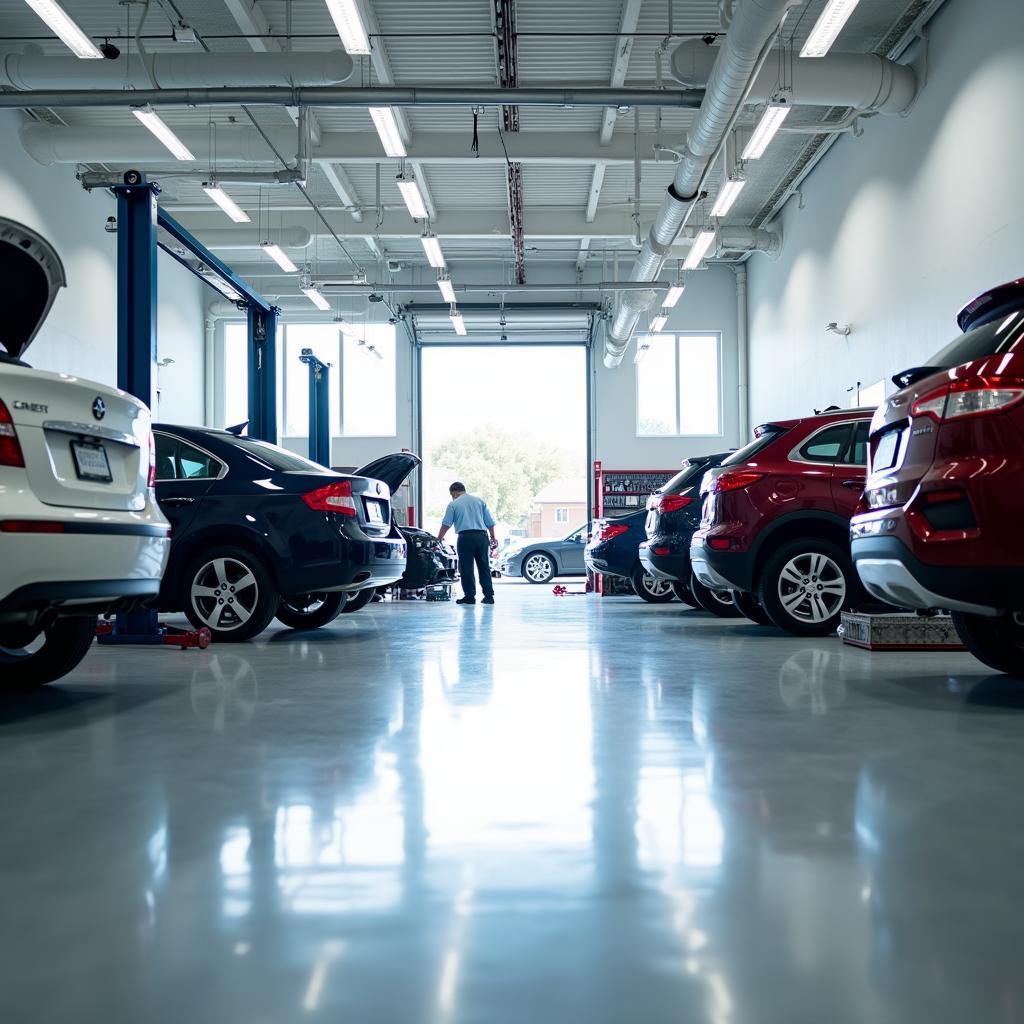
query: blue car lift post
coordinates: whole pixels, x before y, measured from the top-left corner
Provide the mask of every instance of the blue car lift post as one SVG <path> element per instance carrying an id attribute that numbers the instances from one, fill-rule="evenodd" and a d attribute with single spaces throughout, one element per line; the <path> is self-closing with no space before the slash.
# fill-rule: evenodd
<path id="1" fill-rule="evenodd" d="M 158 184 L 145 182 L 137 172 L 128 172 L 138 180 L 110 186 L 117 199 L 117 276 L 118 298 L 117 386 L 151 407 L 153 367 L 156 359 L 157 290 L 157 246 L 220 293 L 212 278 L 238 295 L 237 307 L 247 310 L 249 387 L 249 435 L 275 444 L 277 440 L 276 380 L 276 344 L 278 311 L 166 212 L 157 207 Z M 183 631 L 160 625 L 156 608 L 117 614 L 112 631 L 97 635 L 98 643 L 110 645 L 133 644 L 206 647 L 210 638 L 209 630 Z M 157 227 L 164 229 L 181 246 L 172 248 L 158 241 Z M 189 262 L 186 252 L 194 255 L 209 274 Z"/>
<path id="2" fill-rule="evenodd" d="M 313 354 L 312 349 L 302 349 L 299 360 L 308 366 L 309 374 L 309 459 L 327 468 L 331 467 L 330 429 L 329 414 L 330 407 L 329 388 L 329 376 L 330 364 L 323 362 Z"/>

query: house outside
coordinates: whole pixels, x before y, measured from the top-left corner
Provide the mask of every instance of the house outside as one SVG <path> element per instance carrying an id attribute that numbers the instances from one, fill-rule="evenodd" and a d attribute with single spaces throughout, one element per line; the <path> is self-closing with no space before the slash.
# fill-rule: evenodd
<path id="1" fill-rule="evenodd" d="M 585 478 L 564 478 L 553 481 L 542 489 L 534 498 L 528 528 L 530 537 L 561 537 L 587 522 L 587 484 Z"/>

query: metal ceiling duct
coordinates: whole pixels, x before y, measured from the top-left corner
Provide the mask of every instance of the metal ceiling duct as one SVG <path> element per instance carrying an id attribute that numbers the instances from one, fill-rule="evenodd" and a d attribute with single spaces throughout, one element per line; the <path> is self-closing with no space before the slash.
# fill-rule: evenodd
<path id="1" fill-rule="evenodd" d="M 265 87 L 328 86 L 347 81 L 353 73 L 353 59 L 340 49 L 332 52 L 215 54 L 158 52 L 146 55 L 157 83 L 161 89 L 176 89 L 257 86 Z M 0 87 L 22 91 L 39 90 L 111 90 L 116 89 L 151 90 L 151 83 L 140 61 L 124 57 L 114 60 L 82 61 L 74 57 L 43 56 L 36 53 L 9 53 L 0 57 Z M 121 96 L 124 104 L 146 102 L 130 96 Z"/>
<path id="2" fill-rule="evenodd" d="M 917 77 L 913 68 L 870 53 L 830 53 L 821 58 L 803 59 L 774 50 L 768 56 L 747 97 L 748 102 L 764 102 L 778 89 L 781 67 L 787 90 L 794 105 L 810 105 L 848 107 L 861 111 L 888 114 L 903 114 L 912 106 L 917 93 Z M 718 53 L 718 47 L 706 45 L 701 39 L 685 41 L 672 52 L 670 67 L 674 78 L 687 88 L 702 88 L 707 84 Z"/>
<path id="3" fill-rule="evenodd" d="M 258 230 L 245 225 L 237 229 L 228 229 L 217 231 L 204 231 L 202 235 L 203 243 L 208 249 L 225 250 L 251 250 L 260 248 L 266 237 L 261 237 Z M 307 248 L 312 240 L 311 232 L 307 229 L 299 226 L 290 226 L 272 230 L 270 234 L 273 242 L 285 248 Z M 161 230 L 159 234 L 160 241 L 172 248 L 177 246 L 175 240 Z"/>
<path id="4" fill-rule="evenodd" d="M 735 7 L 729 28 L 708 80 L 706 92 L 688 136 L 683 156 L 633 268 L 631 279 L 635 281 L 652 281 L 656 279 L 683 224 L 688 206 L 696 197 L 706 172 L 742 103 L 767 46 L 789 8 L 801 0 L 741 0 Z M 620 365 L 640 316 L 654 304 L 655 291 L 624 292 L 619 301 L 614 319 L 606 334 L 604 362 L 608 368 Z"/>

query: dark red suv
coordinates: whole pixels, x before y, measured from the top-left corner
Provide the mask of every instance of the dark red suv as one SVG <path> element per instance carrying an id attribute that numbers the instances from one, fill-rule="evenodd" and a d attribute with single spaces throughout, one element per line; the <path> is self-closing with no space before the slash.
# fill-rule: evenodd
<path id="1" fill-rule="evenodd" d="M 878 409 L 871 425 L 870 448 L 871 469 L 862 506 L 851 525 L 853 555 L 860 578 L 872 595 L 902 607 L 950 609 L 962 641 L 981 660 L 997 670 L 1024 676 L 1024 319 L 1024 278 L 986 292 L 957 315 L 963 335 L 920 366 L 892 378 L 901 388 Z"/>
<path id="2" fill-rule="evenodd" d="M 824 635 L 837 629 L 842 612 L 861 591 L 849 554 L 848 527 L 864 485 L 868 431 L 872 410 L 852 409 L 758 426 L 754 440 L 705 476 L 701 489 L 705 496 L 701 526 L 692 539 L 691 560 L 695 576 L 708 587 L 734 589 L 737 606 L 752 620 L 777 626 L 797 635 Z"/>

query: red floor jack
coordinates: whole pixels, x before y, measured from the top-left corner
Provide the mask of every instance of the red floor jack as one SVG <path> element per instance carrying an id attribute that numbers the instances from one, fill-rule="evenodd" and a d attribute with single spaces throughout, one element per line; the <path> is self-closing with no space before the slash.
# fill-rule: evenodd
<path id="1" fill-rule="evenodd" d="M 97 643 L 110 646 L 121 645 L 147 645 L 176 646 L 183 650 L 193 648 L 204 650 L 209 646 L 212 636 L 209 628 L 203 627 L 198 630 L 183 630 L 159 624 L 155 608 L 128 613 L 120 613 L 114 620 L 106 619 L 97 625 L 96 633 Z"/>

